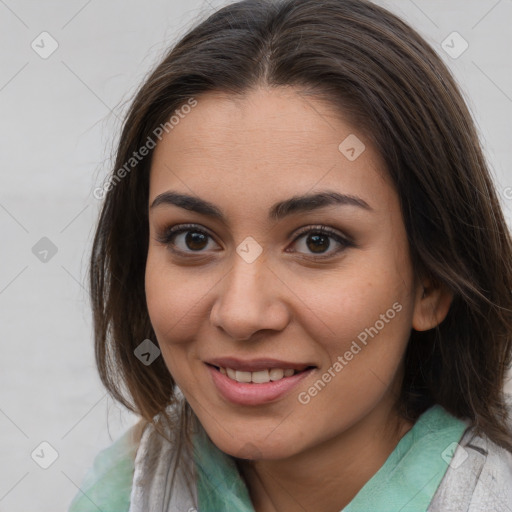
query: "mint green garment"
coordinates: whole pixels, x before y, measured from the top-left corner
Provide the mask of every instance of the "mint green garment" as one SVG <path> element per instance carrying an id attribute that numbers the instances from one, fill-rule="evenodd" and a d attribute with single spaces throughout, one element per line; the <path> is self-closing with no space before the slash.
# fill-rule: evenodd
<path id="1" fill-rule="evenodd" d="M 133 432 L 133 426 L 110 446 L 98 453 L 94 461 L 93 466 L 86 475 L 67 512 L 90 512 L 99 510 L 103 512 L 129 512 L 130 496 L 132 484 L 135 458 L 138 445 L 132 440 Z"/>
<path id="2" fill-rule="evenodd" d="M 417 421 L 410 431 L 405 434 L 383 465 L 341 512 L 367 512 L 371 510 L 382 512 L 425 512 L 448 467 L 454 450 L 452 444 L 459 441 L 468 425 L 451 415 L 440 406 L 436 405 L 427 410 Z M 91 468 L 67 512 L 90 512 L 100 510 L 104 512 L 129 512 L 131 490 L 134 468 L 134 462 L 138 446 L 133 440 L 133 427 L 114 443 L 97 455 Z M 219 450 L 201 430 L 199 435 L 194 438 L 194 458 L 198 474 L 197 490 L 199 503 L 199 512 L 255 512 L 249 497 L 248 489 L 239 474 L 233 459 Z"/>
<path id="3" fill-rule="evenodd" d="M 447 469 L 454 450 L 452 444 L 458 442 L 468 426 L 465 422 L 454 417 L 438 404 L 424 412 L 411 429 L 404 435 L 383 465 L 341 512 L 367 512 L 371 510 L 382 512 L 425 512 L 429 505 Z M 199 512 L 255 512 L 250 500 L 248 491 L 238 472 L 233 459 L 222 452 L 205 436 L 201 434 L 195 441 L 195 451 L 196 465 L 201 469 L 198 490 Z"/>

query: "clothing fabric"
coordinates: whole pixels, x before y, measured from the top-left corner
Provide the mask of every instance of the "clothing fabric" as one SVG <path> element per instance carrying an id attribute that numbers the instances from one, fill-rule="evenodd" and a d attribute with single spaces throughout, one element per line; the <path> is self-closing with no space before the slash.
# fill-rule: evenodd
<path id="1" fill-rule="evenodd" d="M 468 427 L 466 423 L 449 414 L 440 406 L 436 405 L 425 412 L 402 438 L 382 466 L 343 510 L 342 512 L 366 512 L 370 511 L 389 512 L 422 512 L 426 511 L 447 469 L 458 442 Z M 200 433 L 197 453 L 203 457 L 196 463 L 201 472 L 199 492 L 199 511 L 212 512 L 222 510 L 229 512 L 255 512 L 232 459 L 214 446 L 204 433 Z"/>
<path id="2" fill-rule="evenodd" d="M 475 436 L 468 424 L 452 416 L 437 404 L 425 412 L 402 438 L 383 465 L 341 512 L 367 512 L 371 510 L 382 512 L 512 512 L 512 454 L 483 437 Z M 176 481 L 171 485 L 170 473 L 177 460 L 175 443 L 170 443 L 157 433 L 152 425 L 139 422 L 127 431 L 120 439 L 98 454 L 91 469 L 67 512 L 160 512 L 254 512 L 247 488 L 236 467 L 234 459 L 218 449 L 201 428 L 194 437 L 193 454 L 185 459 L 178 468 Z M 187 471 L 196 475 L 194 486 L 187 488 L 185 475 Z"/>
<path id="3" fill-rule="evenodd" d="M 69 512 L 125 512 L 129 510 L 135 459 L 139 446 L 139 441 L 144 427 L 143 423 L 139 422 L 128 430 L 110 446 L 97 454 L 92 465 L 80 486 L 80 490 L 75 496 L 69 508 Z"/>
<path id="4" fill-rule="evenodd" d="M 428 512 L 512 512 L 512 454 L 493 443 L 487 438 L 473 435 L 472 430 L 468 430 L 461 440 L 455 454 L 453 467 L 449 468 L 430 505 Z"/>

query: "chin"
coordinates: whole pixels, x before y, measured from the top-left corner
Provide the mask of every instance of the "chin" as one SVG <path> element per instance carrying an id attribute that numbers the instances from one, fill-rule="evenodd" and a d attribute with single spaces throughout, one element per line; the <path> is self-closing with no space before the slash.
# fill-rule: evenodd
<path id="1" fill-rule="evenodd" d="M 211 433 L 205 429 L 213 442 L 220 450 L 229 455 L 237 458 L 251 460 L 275 460 L 284 459 L 295 455 L 300 447 L 296 441 L 290 436 L 275 435 L 267 433 L 259 437 L 251 433 L 230 435 L 225 431 L 217 429 Z M 271 430 L 266 431 L 271 433 Z"/>

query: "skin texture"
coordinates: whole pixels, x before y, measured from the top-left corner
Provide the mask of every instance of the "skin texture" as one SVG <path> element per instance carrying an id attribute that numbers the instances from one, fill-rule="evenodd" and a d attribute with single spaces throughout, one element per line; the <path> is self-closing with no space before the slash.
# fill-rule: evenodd
<path id="1" fill-rule="evenodd" d="M 302 510 L 337 512 L 344 507 L 385 461 L 401 437 L 413 426 L 396 415 L 394 405 L 400 385 L 403 357 L 412 328 L 426 331 L 445 319 L 451 300 L 449 293 L 414 275 L 398 197 L 387 176 L 382 160 L 366 138 L 329 105 L 290 88 L 259 88 L 237 98 L 213 92 L 198 98 L 198 105 L 158 143 L 151 164 L 149 206 L 150 237 L 146 273 L 146 293 L 148 310 L 165 362 L 213 442 L 224 452 L 242 459 L 238 462 L 257 512 Z M 246 359 L 264 357 L 316 365 L 316 370 L 289 393 L 273 403 L 255 406 L 234 405 L 221 397 L 204 362 L 225 355 Z M 274 203 L 294 196 L 328 189 L 359 197 L 370 205 L 371 211 L 353 206 L 331 206 L 311 212 L 295 214 L 278 221 L 268 221 L 268 210 Z M 361 332 L 372 326 L 397 302 L 402 308 L 306 405 L 298 402 L 298 393 L 305 392 L 347 351 Z M 227 223 L 170 204 L 150 208 L 156 196 L 169 190 L 197 196 L 214 204 L 225 213 Z M 167 227 L 191 222 L 212 236 L 200 243 L 186 245 L 185 232 L 174 237 L 175 249 L 183 251 L 181 257 L 157 239 Z M 333 239 L 322 241 L 317 253 L 307 234 L 295 241 L 299 228 L 325 226 L 354 242 L 345 248 Z M 358 158 L 351 162 L 337 147 L 350 134 L 356 135 L 367 147 Z M 235 250 L 250 235 L 264 250 L 254 262 L 248 264 Z M 318 261 L 314 255 L 331 256 Z"/>

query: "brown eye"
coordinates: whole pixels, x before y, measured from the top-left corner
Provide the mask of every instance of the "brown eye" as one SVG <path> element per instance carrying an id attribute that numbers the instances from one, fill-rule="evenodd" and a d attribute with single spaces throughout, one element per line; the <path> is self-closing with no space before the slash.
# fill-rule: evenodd
<path id="1" fill-rule="evenodd" d="M 317 253 L 321 253 L 328 249 L 330 245 L 330 237 L 325 235 L 311 234 L 307 236 L 306 241 L 307 246 L 312 252 Z"/>
<path id="2" fill-rule="evenodd" d="M 164 230 L 164 232 L 157 237 L 157 241 L 165 245 L 174 252 L 182 253 L 203 252 L 208 246 L 209 239 L 212 239 L 211 235 L 199 229 L 193 225 L 180 225 Z"/>
<path id="3" fill-rule="evenodd" d="M 324 226 L 318 226 L 316 227 L 309 227 L 302 231 L 294 240 L 294 244 L 300 246 L 302 243 L 302 248 L 306 247 L 304 251 L 300 250 L 298 252 L 312 255 L 313 259 L 319 259 L 332 257 L 347 248 L 354 246 L 354 244 L 336 232 Z M 329 252 L 327 252 L 331 247 L 332 243 L 331 240 L 335 241 L 335 249 Z M 301 243 L 297 244 L 300 239 Z"/>
<path id="4" fill-rule="evenodd" d="M 184 240 L 186 246 L 192 250 L 200 250 L 204 248 L 207 244 L 208 236 L 201 232 L 187 231 Z"/>

